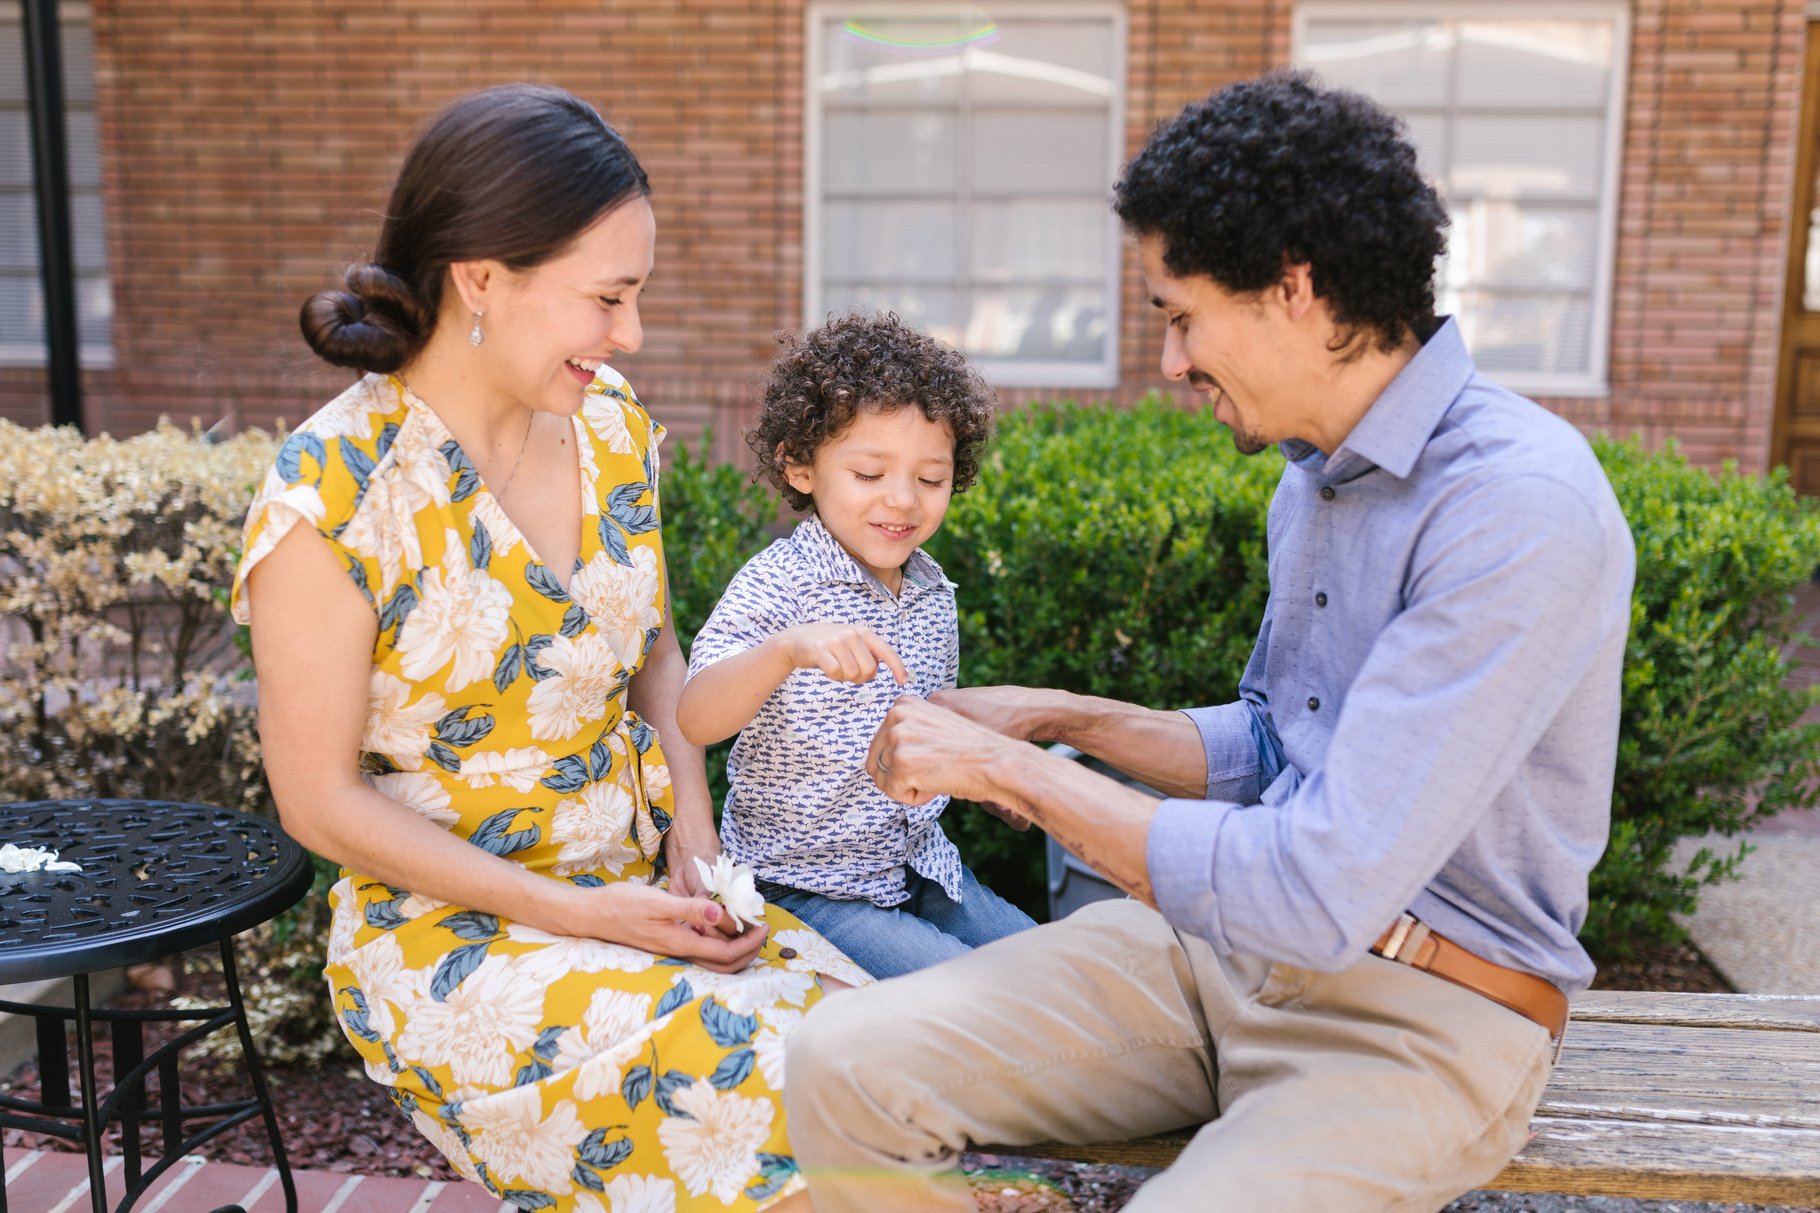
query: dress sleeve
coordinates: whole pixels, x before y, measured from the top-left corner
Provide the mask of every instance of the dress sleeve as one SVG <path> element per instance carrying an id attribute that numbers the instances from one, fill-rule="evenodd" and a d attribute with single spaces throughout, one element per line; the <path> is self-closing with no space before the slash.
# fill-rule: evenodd
<path id="1" fill-rule="evenodd" d="M 230 600 L 234 621 L 250 625 L 251 612 L 246 590 L 248 574 L 299 522 L 313 527 L 322 536 L 371 606 L 378 610 L 374 589 L 380 582 L 376 560 L 356 553 L 338 538 L 352 518 L 373 465 L 373 454 L 354 445 L 347 437 L 324 438 L 305 428 L 289 434 L 249 508 L 243 531 L 242 552 L 236 571 Z"/>

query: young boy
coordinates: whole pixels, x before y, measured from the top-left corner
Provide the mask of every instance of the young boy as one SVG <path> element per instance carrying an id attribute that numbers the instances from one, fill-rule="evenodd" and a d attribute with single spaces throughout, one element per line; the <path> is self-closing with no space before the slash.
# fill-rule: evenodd
<path id="1" fill-rule="evenodd" d="M 870 741 L 896 697 L 955 687 L 959 640 L 953 586 L 919 545 L 939 529 L 952 494 L 973 484 L 993 419 L 992 393 L 956 353 L 891 317 L 847 316 L 791 341 L 772 369 L 759 422 L 748 438 L 762 474 L 806 520 L 738 572 L 695 641 L 676 719 L 685 739 L 705 745 L 740 731 L 727 765 L 730 783 L 720 831 L 727 855 L 754 868 L 765 896 L 805 921 L 876 977 L 916 970 L 1035 924 L 1029 917 L 978 883 L 936 821 L 948 797 L 910 808 L 884 796 L 864 768 Z"/>

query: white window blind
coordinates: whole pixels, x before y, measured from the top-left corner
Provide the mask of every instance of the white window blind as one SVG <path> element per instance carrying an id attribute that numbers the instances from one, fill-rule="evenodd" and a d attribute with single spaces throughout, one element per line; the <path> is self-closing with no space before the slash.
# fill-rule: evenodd
<path id="1" fill-rule="evenodd" d="M 811 326 L 847 309 L 886 310 L 960 348 L 994 383 L 1010 386 L 1111 386 L 1117 383 L 1119 236 L 1108 202 L 1122 142 L 1125 27 L 1122 7 L 1103 3 L 1004 4 L 985 8 L 923 3 L 880 7 L 816 2 L 809 7 L 805 221 L 805 318 Z"/>
<path id="2" fill-rule="evenodd" d="M 19 5 L 0 6 L 0 364 L 42 365 L 47 357 L 23 35 Z M 80 353 L 88 366 L 111 365 L 112 296 L 109 282 L 101 184 L 91 15 L 88 4 L 65 4 L 60 7 L 60 27 Z"/>
<path id="3" fill-rule="evenodd" d="M 1612 273 L 1628 28 L 1628 6 L 1608 0 L 1558 0 L 1516 5 L 1468 0 L 1303 0 L 1294 12 L 1294 58 L 1329 84 L 1367 93 L 1404 119 L 1424 170 L 1444 195 L 1452 221 L 1437 283 L 1439 308 L 1455 315 L 1480 368 L 1512 387 L 1536 394 L 1603 394 L 1607 389 Z"/>

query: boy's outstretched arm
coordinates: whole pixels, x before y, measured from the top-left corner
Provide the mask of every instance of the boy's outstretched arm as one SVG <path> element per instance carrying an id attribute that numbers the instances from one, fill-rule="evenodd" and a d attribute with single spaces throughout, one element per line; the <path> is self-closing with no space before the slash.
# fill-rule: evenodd
<path id="1" fill-rule="evenodd" d="M 864 684 L 876 677 L 879 663 L 884 663 L 901 686 L 908 682 L 908 672 L 896 651 L 870 628 L 856 624 L 810 623 L 784 629 L 755 646 L 722 659 L 696 672 L 687 680 L 677 707 L 677 724 L 684 738 L 694 745 L 710 745 L 743 729 L 774 691 L 796 669 L 817 669 L 834 680 Z"/>

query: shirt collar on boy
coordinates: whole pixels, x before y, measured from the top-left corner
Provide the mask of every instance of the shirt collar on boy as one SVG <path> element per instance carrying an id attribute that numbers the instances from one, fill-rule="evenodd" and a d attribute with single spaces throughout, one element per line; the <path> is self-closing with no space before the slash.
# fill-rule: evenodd
<path id="1" fill-rule="evenodd" d="M 920 548 L 915 550 L 905 564 L 903 590 L 896 596 L 873 574 L 859 563 L 830 532 L 817 514 L 811 512 L 794 530 L 788 540 L 805 570 L 822 584 L 870 585 L 889 597 L 908 599 L 942 586 L 955 587 L 955 583 L 948 581 L 935 561 Z"/>

